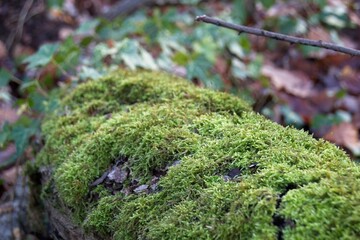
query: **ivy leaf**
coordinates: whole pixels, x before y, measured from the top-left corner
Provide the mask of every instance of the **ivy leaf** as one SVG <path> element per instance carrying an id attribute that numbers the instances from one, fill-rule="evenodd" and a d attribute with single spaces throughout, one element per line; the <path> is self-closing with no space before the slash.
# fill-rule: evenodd
<path id="1" fill-rule="evenodd" d="M 64 0 L 47 0 L 46 3 L 48 8 L 61 8 L 63 6 Z"/>
<path id="2" fill-rule="evenodd" d="M 241 0 L 235 0 L 233 6 L 231 14 L 234 19 L 240 24 L 244 24 L 248 16 L 248 12 L 246 10 L 246 5 L 245 1 Z"/>
<path id="3" fill-rule="evenodd" d="M 263 5 L 264 7 L 268 9 L 269 8 L 274 5 L 275 1 L 276 0 L 260 0 L 260 1 Z"/>
<path id="4" fill-rule="evenodd" d="M 150 53 L 144 49 L 142 48 L 140 48 L 139 51 L 140 51 L 140 55 L 142 59 L 142 66 L 147 69 L 156 70 L 158 70 L 158 66 L 156 64 L 154 59 Z"/>
<path id="5" fill-rule="evenodd" d="M 26 147 L 28 144 L 28 140 L 30 136 L 30 131 L 22 126 L 17 126 L 19 127 L 15 127 L 12 131 L 12 139 L 14 140 L 16 148 L 16 152 L 14 156 L 12 157 L 16 159 L 18 157 L 25 151 Z"/>
<path id="6" fill-rule="evenodd" d="M 2 128 L 0 134 L 0 148 L 4 147 L 5 144 L 9 139 L 11 133 L 11 129 L 10 129 L 8 121 L 7 123 L 6 121 Z"/>
<path id="7" fill-rule="evenodd" d="M 84 35 L 93 34 L 95 31 L 100 22 L 98 19 L 94 19 L 94 20 L 83 22 L 75 32 L 76 34 L 80 35 Z"/>
<path id="8" fill-rule="evenodd" d="M 28 67 L 30 69 L 35 69 L 35 68 L 47 65 L 51 60 L 53 57 L 59 46 L 60 45 L 56 43 L 54 44 L 46 44 L 42 45 L 38 51 L 34 54 L 24 59 L 23 63 L 27 63 L 29 64 Z"/>
<path id="9" fill-rule="evenodd" d="M 196 57 L 186 65 L 187 75 L 187 79 L 191 80 L 192 79 L 197 78 L 203 81 L 205 81 L 206 80 L 208 76 L 207 74 L 209 73 L 212 66 L 211 62 L 208 61 L 205 56 L 201 55 L 200 55 Z"/>
<path id="10" fill-rule="evenodd" d="M 32 120 L 25 117 L 21 117 L 18 121 L 13 127 L 12 129 L 10 138 L 14 141 L 16 148 L 16 152 L 12 157 L 12 159 L 16 159 L 22 155 L 29 144 L 29 140 L 31 136 L 35 135 L 39 130 L 39 121 L 37 120 Z"/>
<path id="11" fill-rule="evenodd" d="M 81 71 L 79 75 L 80 79 L 84 79 L 82 80 L 89 79 L 97 79 L 101 77 L 103 75 L 100 73 L 95 69 L 90 67 L 84 66 L 82 66 Z"/>
<path id="12" fill-rule="evenodd" d="M 297 128 L 300 128 L 304 126 L 304 124 L 303 120 L 299 114 L 298 114 L 294 111 L 288 106 L 281 106 L 280 110 L 283 115 L 285 119 L 284 119 L 286 124 L 288 125 L 292 125 Z"/>
<path id="13" fill-rule="evenodd" d="M 61 67 L 67 71 L 69 71 L 75 67 L 73 66 L 77 66 L 79 62 L 80 51 L 81 51 L 78 43 L 75 43 L 74 39 L 70 37 L 68 37 L 59 47 L 57 51 L 57 53 L 54 57 L 54 59 Z"/>
<path id="14" fill-rule="evenodd" d="M 12 77 L 10 73 L 6 70 L 4 69 L 0 69 L 0 87 L 8 86 L 7 85 L 8 83 Z"/>
<path id="15" fill-rule="evenodd" d="M 347 13 L 346 8 L 344 5 L 340 5 L 336 7 L 327 6 L 325 7 L 324 8 L 321 14 L 321 19 L 322 21 L 330 26 L 337 28 L 342 28 L 346 27 L 349 19 Z"/>

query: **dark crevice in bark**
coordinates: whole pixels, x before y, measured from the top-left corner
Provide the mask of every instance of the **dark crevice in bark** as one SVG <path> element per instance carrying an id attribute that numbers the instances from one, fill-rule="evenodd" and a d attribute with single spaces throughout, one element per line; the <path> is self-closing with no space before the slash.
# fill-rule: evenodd
<path id="1" fill-rule="evenodd" d="M 294 227 L 295 225 L 295 221 L 287 219 L 279 213 L 281 205 L 283 198 L 288 192 L 289 191 L 298 188 L 298 187 L 296 184 L 292 183 L 288 185 L 287 186 L 283 192 L 279 195 L 276 204 L 276 210 L 273 216 L 272 215 L 273 223 L 278 229 L 277 238 L 277 240 L 284 240 L 283 234 L 283 230 L 284 230 L 286 226 Z"/>

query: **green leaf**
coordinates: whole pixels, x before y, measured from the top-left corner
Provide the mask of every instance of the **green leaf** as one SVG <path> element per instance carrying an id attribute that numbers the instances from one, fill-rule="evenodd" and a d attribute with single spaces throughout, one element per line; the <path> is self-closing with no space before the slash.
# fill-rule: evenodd
<path id="1" fill-rule="evenodd" d="M 207 87 L 215 89 L 222 89 L 223 87 L 223 83 L 220 76 L 218 74 L 214 74 L 212 71 L 213 64 L 203 55 L 198 55 L 191 61 L 186 65 L 187 77 L 190 80 L 196 78 L 200 80 Z"/>
<path id="2" fill-rule="evenodd" d="M 11 133 L 11 140 L 13 140 L 15 144 L 16 148 L 16 153 L 12 157 L 12 159 L 16 159 L 22 155 L 29 144 L 29 138 L 35 134 L 39 131 L 39 121 L 37 120 L 30 119 L 26 117 L 22 117 L 13 125 Z"/>
<path id="3" fill-rule="evenodd" d="M 304 124 L 303 120 L 302 120 L 301 116 L 294 111 L 288 106 L 281 106 L 281 113 L 283 114 L 286 125 L 292 125 L 297 128 L 301 128 Z"/>
<path id="4" fill-rule="evenodd" d="M 139 66 L 141 63 L 141 58 L 140 58 L 138 53 L 139 43 L 135 40 L 123 39 L 125 40 L 120 43 L 120 55 L 119 53 L 120 60 L 124 61 L 125 65 L 134 71 L 138 65 Z"/>
<path id="5" fill-rule="evenodd" d="M 63 6 L 64 0 L 47 0 L 46 3 L 49 8 L 61 8 Z"/>
<path id="6" fill-rule="evenodd" d="M 260 1 L 263 5 L 265 8 L 269 8 L 275 4 L 275 0 L 260 0 Z"/>
<path id="7" fill-rule="evenodd" d="M 219 47 L 214 39 L 210 36 L 204 36 L 200 41 L 194 42 L 193 47 L 194 51 L 199 54 L 203 55 L 208 60 L 215 63 L 216 57 L 219 51 Z"/>
<path id="8" fill-rule="evenodd" d="M 180 52 L 176 52 L 172 57 L 172 60 L 177 64 L 183 66 L 187 64 L 190 60 L 190 55 L 187 53 Z"/>
<path id="9" fill-rule="evenodd" d="M 87 79 L 97 79 L 101 77 L 103 75 L 101 74 L 95 69 L 90 67 L 84 66 L 82 66 L 81 71 L 79 75 L 80 79 L 86 80 Z"/>
<path id="10" fill-rule="evenodd" d="M 29 80 L 31 81 L 27 81 L 23 83 L 20 87 L 20 91 L 26 91 L 24 90 L 31 91 L 32 91 L 36 89 L 37 87 L 37 80 Z"/>
<path id="11" fill-rule="evenodd" d="M 137 67 L 141 67 L 146 69 L 157 70 L 158 68 L 155 61 L 149 52 L 148 52 L 143 48 L 141 46 L 137 40 L 128 39 L 124 39 L 123 41 L 116 43 L 114 47 L 106 49 L 102 49 L 102 51 L 114 57 L 114 60 L 118 62 L 123 62 L 128 67 L 134 71 Z"/>
<path id="12" fill-rule="evenodd" d="M 246 9 L 246 1 L 242 0 L 235 0 L 233 4 L 233 6 L 232 10 L 231 15 L 235 21 L 239 24 L 244 24 L 248 16 L 248 13 Z"/>
<path id="13" fill-rule="evenodd" d="M 94 34 L 95 30 L 99 24 L 101 22 L 97 19 L 92 20 L 88 21 L 87 21 L 81 24 L 77 30 L 76 29 L 75 34 L 82 35 Z"/>
<path id="14" fill-rule="evenodd" d="M 253 78 L 257 78 L 261 75 L 261 71 L 263 64 L 264 60 L 262 55 L 257 55 L 255 59 L 252 61 L 250 63 L 247 68 L 248 72 L 248 75 Z"/>
<path id="15" fill-rule="evenodd" d="M 46 98 L 37 92 L 35 91 L 34 91 L 30 93 L 27 99 L 28 101 L 28 103 L 32 110 L 36 112 L 43 112 L 45 111 L 45 107 L 44 103 L 46 100 Z"/>
<path id="16" fill-rule="evenodd" d="M 139 51 L 140 51 L 140 55 L 142 59 L 142 64 L 141 64 L 143 68 L 154 70 L 158 70 L 158 66 L 157 66 L 155 61 L 151 54 L 143 48 L 140 48 Z"/>
<path id="17" fill-rule="evenodd" d="M 327 0 L 313 0 L 315 4 L 319 6 L 320 8 L 324 8 L 327 4 Z"/>
<path id="18" fill-rule="evenodd" d="M 279 18 L 279 26 L 281 33 L 288 34 L 302 34 L 306 33 L 307 29 L 307 22 L 299 17 L 295 18 L 290 17 L 286 16 L 283 16 Z"/>
<path id="19" fill-rule="evenodd" d="M 238 59 L 237 58 L 233 58 L 231 62 L 231 72 L 234 77 L 242 79 L 246 79 L 247 77 L 247 72 L 245 63 L 244 63 Z"/>
<path id="20" fill-rule="evenodd" d="M 228 48 L 231 53 L 235 55 L 239 58 L 243 58 L 245 56 L 243 48 L 236 42 L 234 41 L 230 43 L 229 42 Z"/>
<path id="21" fill-rule="evenodd" d="M 5 122 L 5 123 L 2 128 L 0 134 L 0 148 L 4 147 L 4 145 L 9 141 L 10 133 L 11 135 L 11 130 L 8 122 Z"/>
<path id="22" fill-rule="evenodd" d="M 350 122 L 351 120 L 351 116 L 349 113 L 342 111 L 338 111 L 334 114 L 329 114 L 327 115 L 323 114 L 319 114 L 314 117 L 311 122 L 311 128 L 316 129 L 318 129 L 324 126 L 330 126 L 338 124 L 342 122 Z"/>
<path id="23" fill-rule="evenodd" d="M 79 46 L 74 40 L 72 37 L 69 37 L 60 45 L 56 55 L 54 57 L 55 62 L 60 65 L 63 69 L 68 70 L 72 69 L 77 66 L 78 66 L 79 62 L 80 51 L 81 51 Z"/>
<path id="24" fill-rule="evenodd" d="M 12 138 L 14 141 L 16 148 L 16 152 L 15 156 L 12 156 L 15 158 L 19 157 L 25 150 L 28 144 L 28 140 L 30 136 L 30 131 L 27 129 L 21 126 L 17 126 L 19 127 L 15 127 L 12 132 Z"/>
<path id="25" fill-rule="evenodd" d="M 345 5 L 340 5 L 336 7 L 332 6 L 325 6 L 321 14 L 321 20 L 330 26 L 337 28 L 343 28 L 347 26 L 349 19 L 348 20 L 347 10 Z"/>
<path id="26" fill-rule="evenodd" d="M 214 89 L 219 90 L 224 88 L 224 84 L 222 80 L 220 75 L 218 74 L 209 74 L 207 78 L 203 80 L 203 82 L 207 88 L 211 88 Z"/>
<path id="27" fill-rule="evenodd" d="M 33 69 L 39 67 L 47 65 L 52 59 L 59 46 L 60 45 L 56 43 L 54 44 L 46 44 L 42 45 L 38 51 L 34 54 L 24 59 L 23 63 L 27 63 L 29 64 L 28 67 L 29 69 Z"/>
<path id="28" fill-rule="evenodd" d="M 191 80 L 195 78 L 197 78 L 203 81 L 208 77 L 208 73 L 209 73 L 212 66 L 212 64 L 207 60 L 205 56 L 201 55 L 199 55 L 187 64 L 186 68 L 187 72 L 187 79 Z"/>
<path id="29" fill-rule="evenodd" d="M 5 69 L 1 68 L 0 71 L 0 87 L 2 87 L 7 86 L 12 77 L 12 75 Z"/>
<path id="30" fill-rule="evenodd" d="M 181 4 L 185 4 L 194 5 L 200 3 L 200 0 L 181 0 L 180 2 Z"/>
<path id="31" fill-rule="evenodd" d="M 0 91 L 0 101 L 2 101 L 6 103 L 10 103 L 12 101 L 12 97 L 10 93 L 7 91 Z"/>
<path id="32" fill-rule="evenodd" d="M 150 20 L 146 22 L 143 28 L 144 34 L 147 38 L 149 43 L 155 43 L 157 39 L 158 35 L 160 31 L 160 29 L 156 24 L 154 20 Z"/>

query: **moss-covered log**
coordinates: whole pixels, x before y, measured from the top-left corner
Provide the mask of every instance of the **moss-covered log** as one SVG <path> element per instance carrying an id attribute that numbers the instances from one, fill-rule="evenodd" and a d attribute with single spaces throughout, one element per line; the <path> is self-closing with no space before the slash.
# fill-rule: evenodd
<path id="1" fill-rule="evenodd" d="M 328 142 L 314 139 L 305 132 L 280 126 L 251 111 L 247 104 L 235 96 L 194 87 L 184 80 L 162 73 L 136 72 L 117 72 L 97 81 L 91 81 L 81 85 L 65 97 L 57 111 L 47 117 L 43 125 L 43 132 L 46 144 L 38 156 L 36 164 L 47 180 L 43 185 L 42 196 L 52 210 L 65 213 L 80 230 L 82 238 L 115 239 L 360 239 L 360 171 L 344 152 Z"/>

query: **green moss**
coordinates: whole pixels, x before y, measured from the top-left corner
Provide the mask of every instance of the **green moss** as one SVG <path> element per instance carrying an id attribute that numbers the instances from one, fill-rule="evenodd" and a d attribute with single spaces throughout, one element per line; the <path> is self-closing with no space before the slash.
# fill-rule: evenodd
<path id="1" fill-rule="evenodd" d="M 333 145 L 322 140 L 316 140 L 303 131 L 282 127 L 251 111 L 248 105 L 234 96 L 197 88 L 183 80 L 164 73 L 134 72 L 115 72 L 100 80 L 81 85 L 66 97 L 57 111 L 47 117 L 43 127 L 46 144 L 37 159 L 37 166 L 49 166 L 53 168 L 54 193 L 65 206 L 73 210 L 74 220 L 83 225 L 86 230 L 94 232 L 104 238 L 129 239 L 277 239 L 320 238 L 324 239 L 359 238 L 360 222 L 359 168 L 352 163 L 344 152 Z M 94 191 L 90 185 L 108 170 L 114 168 L 114 163 L 129 172 L 122 184 L 119 191 L 111 191 L 116 188 L 100 182 Z M 137 192 L 133 189 L 143 184 L 156 186 L 154 191 Z"/>

